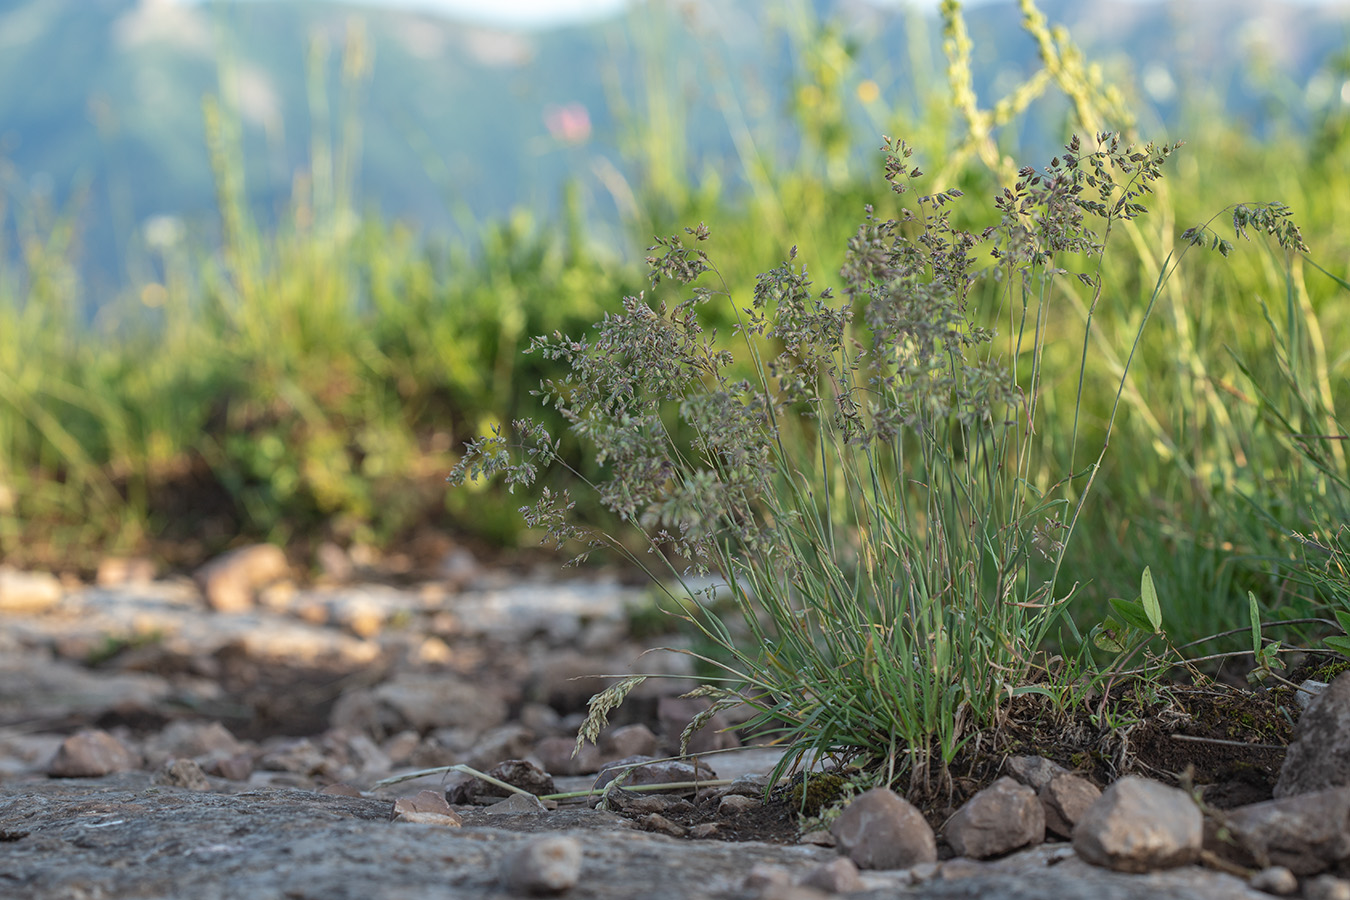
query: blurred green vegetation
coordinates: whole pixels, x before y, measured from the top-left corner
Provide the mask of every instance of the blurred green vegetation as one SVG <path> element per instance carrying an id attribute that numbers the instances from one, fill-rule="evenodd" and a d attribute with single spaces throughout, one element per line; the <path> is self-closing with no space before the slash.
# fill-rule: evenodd
<path id="1" fill-rule="evenodd" d="M 686 155 L 684 107 L 656 32 L 639 48 L 649 66 L 640 90 L 613 92 L 632 179 L 607 171 L 599 188 L 580 175 L 567 189 L 556 221 L 522 210 L 480 227 L 477 248 L 439 242 L 367 213 L 353 187 L 363 130 L 353 104 L 339 104 L 335 142 L 314 141 L 308 170 L 275 229 L 255 223 L 246 199 L 244 147 L 227 92 L 202 107 L 222 226 L 218 248 L 167 238 L 152 247 L 154 274 L 86 325 L 71 216 L 30 203 L 17 210 L 20 265 L 0 272 L 0 557 L 11 563 L 87 571 L 103 553 L 151 552 L 186 566 L 243 539 L 302 545 L 321 539 L 394 546 L 422 525 L 475 535 L 505 548 L 533 543 L 514 511 L 524 501 L 497 490 L 447 492 L 443 482 L 463 442 L 525 410 L 548 364 L 521 352 L 536 333 L 577 333 L 643 286 L 640 256 L 652 239 L 703 220 L 715 233 L 723 276 L 740 293 L 797 245 L 819 288 L 830 285 L 869 202 L 882 217 L 896 212 L 878 169 L 859 166 L 857 148 L 879 146 L 882 130 L 917 147 L 932 190 L 958 186 L 970 194 L 961 215 L 994 215 L 993 196 L 1025 164 L 1014 133 L 1026 116 L 1052 113 L 1063 129 L 1052 141 L 1105 128 L 1134 134 L 1129 85 L 1114 86 L 1026 3 L 1028 36 L 1040 46 L 1043 66 L 1001 98 L 977 97 L 969 77 L 971 46 L 958 3 L 946 3 L 947 77 L 916 52 L 911 73 L 862 71 L 854 39 L 805 13 L 782 24 L 794 64 L 791 110 L 801 141 L 785 146 L 713 72 L 707 79 L 734 141 L 734 158 L 699 166 Z M 1335 280 L 1258 238 L 1224 258 L 1195 247 L 1165 286 L 1131 371 L 1107 460 L 1061 577 L 1093 600 L 1126 593 L 1150 565 L 1178 641 L 1225 630 L 1245 622 L 1247 589 L 1256 592 L 1268 621 L 1303 616 L 1318 607 L 1316 587 L 1294 576 L 1303 547 L 1290 536 L 1327 527 L 1316 500 L 1329 490 L 1269 409 L 1312 392 L 1323 411 L 1347 408 L 1345 291 Z M 1245 201 L 1289 204 L 1316 261 L 1343 278 L 1350 255 L 1350 108 L 1334 93 L 1322 107 L 1291 112 L 1259 141 L 1241 124 L 1193 112 L 1148 216 L 1107 253 L 1106 291 L 1093 316 L 1083 444 L 1107 417 L 1120 369 L 1167 257 L 1185 251 L 1178 235 Z M 1073 313 L 1045 356 L 1048 417 L 1073 409 L 1089 291 L 1066 276 L 1059 298 Z M 624 213 L 628 247 L 595 239 L 588 199 L 603 189 Z M 349 36 L 342 61 L 343 91 L 357 91 L 367 74 L 359 34 Z M 1041 474 L 1067 470 L 1071 422 Z M 1327 63 L 1334 84 L 1350 79 L 1350 53 Z M 982 300 L 1005 328 L 1010 314 L 993 294 Z M 1318 434 L 1336 426 L 1328 415 L 1296 426 Z M 326 105 L 321 74 L 313 75 L 311 104 Z"/>

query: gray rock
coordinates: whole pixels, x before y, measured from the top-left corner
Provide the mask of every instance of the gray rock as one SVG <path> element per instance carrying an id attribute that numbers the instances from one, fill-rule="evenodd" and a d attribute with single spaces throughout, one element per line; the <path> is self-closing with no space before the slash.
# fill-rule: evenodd
<path id="1" fill-rule="evenodd" d="M 712 703 L 706 698 L 661 697 L 658 702 L 658 718 L 664 732 L 666 749 L 673 754 L 680 752 L 681 737 L 684 730 L 697 715 L 710 707 Z M 718 713 L 699 729 L 691 735 L 687 750 L 688 755 L 697 755 L 741 746 L 739 739 L 731 728 L 731 723 L 722 713 Z"/>
<path id="2" fill-rule="evenodd" d="M 803 886 L 820 890 L 830 894 L 851 893 L 865 888 L 856 865 L 848 857 L 840 857 L 830 862 L 817 867 L 806 874 L 798 883 Z"/>
<path id="3" fill-rule="evenodd" d="M 1329 875 L 1322 875 L 1308 880 L 1304 887 L 1304 900 L 1350 900 L 1350 881 Z"/>
<path id="4" fill-rule="evenodd" d="M 1069 773 L 1069 770 L 1054 761 L 1038 756 L 1015 756 L 1008 759 L 1005 765 L 1009 775 L 1021 783 L 1029 786 L 1038 792 L 1057 775 Z"/>
<path id="5" fill-rule="evenodd" d="M 572 894 L 594 900 L 687 900 L 747 898 L 746 875 L 760 865 L 781 868 L 790 884 L 836 856 L 822 848 L 713 841 L 681 842 L 628 828 L 614 815 L 586 810 L 561 810 L 544 815 L 487 817 L 481 812 L 466 814 L 463 828 L 391 825 L 389 800 L 324 796 L 311 791 L 257 790 L 242 793 L 151 791 L 148 773 L 128 773 L 100 779 L 0 785 L 0 814 L 6 895 L 32 900 L 66 900 L 73 896 L 138 897 L 191 897 L 195 900 L 296 896 L 349 900 L 378 896 L 398 900 L 453 895 L 458 900 L 503 900 L 505 860 L 544 835 L 574 838 L 585 849 L 582 873 Z M 1066 900 L 1270 900 L 1231 876 L 1193 866 L 1143 875 L 1125 875 L 1069 859 L 1047 867 L 1045 847 L 988 864 L 988 873 L 953 881 L 937 880 L 911 887 L 909 871 L 862 873 L 867 890 L 851 895 L 859 900 Z"/>
<path id="6" fill-rule="evenodd" d="M 378 740 L 408 729 L 424 733 L 439 728 L 470 728 L 482 733 L 505 722 L 507 707 L 502 698 L 487 687 L 464 681 L 448 674 L 403 673 L 374 688 L 347 692 L 337 701 L 330 717 L 331 726 L 352 732 L 363 732 Z"/>
<path id="7" fill-rule="evenodd" d="M 861 869 L 904 869 L 916 864 L 936 861 L 936 838 L 931 828 L 917 809 L 894 792 L 884 788 L 874 788 L 854 799 L 833 823 L 830 830 L 837 840 L 839 848 Z"/>
<path id="8" fill-rule="evenodd" d="M 537 742 L 533 754 L 543 768 L 552 775 L 561 777 L 597 773 L 603 764 L 601 753 L 595 745 L 586 742 L 577 752 L 575 738 L 551 736 Z"/>
<path id="9" fill-rule="evenodd" d="M 763 803 L 757 797 L 738 794 L 726 794 L 721 799 L 718 805 L 719 814 L 724 815 L 740 813 L 760 807 Z"/>
<path id="10" fill-rule="evenodd" d="M 268 584 L 286 577 L 290 569 L 282 549 L 272 544 L 256 544 L 236 549 L 220 556 L 198 569 L 195 576 L 211 608 L 218 612 L 239 612 L 251 609 L 255 603 L 257 591 Z"/>
<path id="11" fill-rule="evenodd" d="M 539 799 L 533 795 L 512 793 L 507 798 L 489 806 L 483 810 L 484 814 L 496 816 L 501 815 L 538 815 L 546 813 L 547 809 Z"/>
<path id="12" fill-rule="evenodd" d="M 1247 847 L 1266 856 L 1269 864 L 1284 866 L 1298 875 L 1309 875 L 1324 871 L 1337 863 L 1350 858 L 1350 787 L 1340 787 L 1248 805 L 1226 813 L 1226 823 L 1237 838 L 1239 848 Z M 1215 842 L 1210 849 L 1230 857 L 1239 852 L 1231 844 Z M 1238 861 L 1248 864 L 1255 861 L 1239 854 Z"/>
<path id="13" fill-rule="evenodd" d="M 716 779 L 716 772 L 701 760 L 690 762 L 675 760 L 653 761 L 644 756 L 635 756 L 611 763 L 601 770 L 595 781 L 595 788 L 602 788 L 617 778 L 623 777 L 622 787 L 685 783 Z"/>
<path id="14" fill-rule="evenodd" d="M 157 573 L 157 567 L 151 559 L 139 557 L 106 557 L 100 560 L 94 582 L 101 587 L 116 587 L 144 585 L 153 581 Z"/>
<path id="15" fill-rule="evenodd" d="M 506 760 L 514 760 L 526 757 L 535 746 L 535 740 L 533 732 L 519 723 L 506 723 L 490 730 L 478 737 L 463 757 L 463 761 L 474 768 L 483 769 L 489 768 Z"/>
<path id="16" fill-rule="evenodd" d="M 48 653 L 24 651 L 0 654 L 0 713 L 7 718 L 40 718 L 93 717 L 110 709 L 117 709 L 125 713 L 154 710 L 174 692 L 164 677 L 141 673 L 92 672 L 84 667 L 53 659 Z"/>
<path id="17" fill-rule="evenodd" d="M 24 572 L 0 565 L 0 614 L 11 615 L 35 615 L 48 611 L 62 600 L 62 588 L 59 580 L 50 574 Z"/>
<path id="18" fill-rule="evenodd" d="M 1252 876 L 1249 882 L 1252 888 L 1263 892 L 1280 896 L 1286 896 L 1296 893 L 1299 889 L 1299 882 L 1294 873 L 1284 866 L 1270 866 L 1263 869 Z"/>
<path id="19" fill-rule="evenodd" d="M 689 830 L 659 813 L 650 813 L 640 817 L 636 821 L 638 826 L 645 831 L 666 835 L 677 838 L 685 837 Z"/>
<path id="20" fill-rule="evenodd" d="M 153 776 L 152 783 L 161 786 L 180 787 L 196 791 L 211 790 L 211 784 L 198 765 L 190 759 L 173 759 L 166 762 Z"/>
<path id="21" fill-rule="evenodd" d="M 330 756 L 324 753 L 307 737 L 297 739 L 283 739 L 273 742 L 258 759 L 256 768 L 266 771 L 290 773 L 306 777 L 322 776 L 331 777 L 336 774 L 337 766 Z"/>
<path id="22" fill-rule="evenodd" d="M 1038 797 L 1045 812 L 1046 830 L 1055 835 L 1066 839 L 1071 838 L 1074 825 L 1101 796 L 1101 790 L 1081 776 L 1066 771 L 1054 776 L 1039 789 Z"/>
<path id="23" fill-rule="evenodd" d="M 644 724 L 633 724 L 601 732 L 600 744 L 607 762 L 639 755 L 651 756 L 656 754 L 659 746 L 659 740 L 653 731 Z"/>
<path id="24" fill-rule="evenodd" d="M 534 839 L 508 857 L 504 864 L 503 881 L 509 889 L 529 895 L 547 895 L 561 893 L 575 887 L 580 879 L 583 855 L 580 842 L 573 837 L 549 836 Z"/>
<path id="25" fill-rule="evenodd" d="M 1005 775 L 974 795 L 953 815 L 944 828 L 944 836 L 956 854 L 977 859 L 984 859 L 1005 854 L 1016 849 L 1044 841 L 1046 824 L 1044 810 L 1035 790 Z"/>
<path id="26" fill-rule="evenodd" d="M 137 768 L 140 763 L 138 755 L 114 736 L 103 730 L 83 730 L 67 738 L 61 745 L 47 771 L 52 777 L 71 778 L 96 777 L 116 772 L 128 771 Z"/>
<path id="27" fill-rule="evenodd" d="M 440 791 L 423 790 L 412 796 L 400 798 L 394 802 L 391 817 L 396 821 L 418 824 L 426 824 L 450 827 L 460 827 L 464 821 L 448 804 Z"/>
<path id="28" fill-rule="evenodd" d="M 528 791 L 536 796 L 556 793 L 555 783 L 551 775 L 533 763 L 526 760 L 515 759 L 503 761 L 489 770 L 485 774 L 518 788 Z M 466 799 L 461 802 L 480 802 L 485 798 L 499 798 L 508 796 L 511 792 L 491 783 L 475 778 L 465 784 Z"/>
<path id="29" fill-rule="evenodd" d="M 1350 680 L 1344 672 L 1316 697 L 1299 719 L 1293 741 L 1289 746 L 1273 794 L 1276 799 L 1350 784 Z"/>
<path id="30" fill-rule="evenodd" d="M 1196 859 L 1202 846 L 1203 818 L 1192 799 L 1183 791 L 1149 780 L 1132 776 L 1123 778 L 1111 785 L 1082 817 L 1073 830 L 1073 848 L 1080 858 L 1089 863 L 1123 872 L 1141 873 L 1187 864 Z"/>

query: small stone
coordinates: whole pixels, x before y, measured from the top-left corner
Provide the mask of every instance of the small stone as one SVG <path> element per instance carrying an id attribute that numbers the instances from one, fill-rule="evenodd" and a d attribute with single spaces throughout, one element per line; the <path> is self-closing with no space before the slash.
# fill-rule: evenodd
<path id="1" fill-rule="evenodd" d="M 246 748 L 225 726 L 218 722 L 200 722 L 176 721 L 168 724 L 150 743 L 156 748 L 173 755 L 188 757 L 196 757 L 210 755 L 231 755 L 244 752 Z"/>
<path id="2" fill-rule="evenodd" d="M 1040 756 L 1018 756 L 1007 759 L 1006 767 L 1010 775 L 1018 781 L 1039 791 L 1057 775 L 1069 773 L 1069 770 L 1059 764 Z"/>
<path id="3" fill-rule="evenodd" d="M 537 759 L 544 770 L 556 777 L 562 777 L 594 773 L 599 771 L 603 763 L 599 749 L 588 742 L 574 755 L 576 740 L 572 738 L 555 736 L 544 738 L 536 744 L 533 756 Z"/>
<path id="4" fill-rule="evenodd" d="M 408 761 L 417 749 L 422 739 L 416 731 L 406 730 L 389 737 L 380 747 L 389 759 L 391 766 L 400 766 L 407 765 Z"/>
<path id="5" fill-rule="evenodd" d="M 1299 876 L 1320 873 L 1350 857 L 1350 787 L 1337 787 L 1248 805 L 1226 812 L 1226 823 L 1238 839 L 1236 847 L 1246 846 L 1265 854 L 1271 864 L 1286 867 Z M 1235 851 L 1230 843 L 1212 843 L 1210 850 L 1234 859 Z M 1244 864 L 1252 862 L 1237 854 L 1236 861 Z"/>
<path id="6" fill-rule="evenodd" d="M 180 787 L 196 791 L 210 790 L 211 785 L 199 766 L 193 760 L 177 758 L 168 761 L 152 776 L 152 783 L 160 786 Z"/>
<path id="7" fill-rule="evenodd" d="M 694 826 L 689 829 L 688 835 L 691 839 L 702 840 L 711 839 L 720 833 L 720 824 L 715 822 L 705 822 Z"/>
<path id="8" fill-rule="evenodd" d="M 623 787 L 630 787 L 663 784 L 692 783 L 715 779 L 716 775 L 712 768 L 701 761 L 691 762 L 680 760 L 652 761 L 644 756 L 636 756 L 617 761 L 606 766 L 599 772 L 594 787 L 601 788 L 620 776 L 624 776 Z"/>
<path id="9" fill-rule="evenodd" d="M 136 754 L 114 736 L 103 730 L 83 730 L 65 739 L 48 768 L 48 774 L 53 777 L 99 777 L 115 772 L 132 770 L 138 767 L 139 760 Z"/>
<path id="10" fill-rule="evenodd" d="M 860 876 L 857 866 L 848 857 L 840 857 L 828 863 L 823 864 L 811 870 L 798 882 L 803 886 L 818 889 L 832 894 L 847 893 L 863 890 L 865 886 Z"/>
<path id="11" fill-rule="evenodd" d="M 718 805 L 718 813 L 722 815 L 730 815 L 740 813 L 760 807 L 762 803 L 756 798 L 735 794 L 724 795 Z"/>
<path id="12" fill-rule="evenodd" d="M 1316 699 L 1330 684 L 1313 679 L 1307 679 L 1299 684 L 1295 695 L 1295 699 L 1301 710 L 1306 711 Z"/>
<path id="13" fill-rule="evenodd" d="M 360 798 L 362 795 L 360 790 L 353 786 L 342 782 L 339 782 L 325 786 L 318 792 L 323 795 Z"/>
<path id="14" fill-rule="evenodd" d="M 620 789 L 611 790 L 604 799 L 610 809 L 634 815 L 643 815 L 653 813 L 662 813 L 671 809 L 680 799 L 674 796 Z"/>
<path id="15" fill-rule="evenodd" d="M 536 795 L 555 794 L 556 788 L 552 776 L 533 763 L 523 759 L 510 759 L 501 762 L 489 770 L 486 774 L 508 784 Z M 489 782 L 475 778 L 462 784 L 455 794 L 456 803 L 480 803 L 495 798 L 508 797 L 512 792 Z"/>
<path id="16" fill-rule="evenodd" d="M 507 723 L 485 732 L 463 756 L 466 763 L 473 768 L 485 770 L 495 766 L 522 763 L 530 768 L 532 772 L 528 777 L 534 779 L 549 779 L 551 775 L 533 763 L 523 763 L 524 759 L 535 745 L 535 736 L 531 731 L 518 723 Z M 502 780 L 511 781 L 508 777 Z"/>
<path id="17" fill-rule="evenodd" d="M 487 815 L 537 815 L 547 812 L 545 805 L 536 796 L 523 794 L 512 793 L 507 798 L 485 808 L 482 812 Z"/>
<path id="18" fill-rule="evenodd" d="M 512 891 L 536 896 L 562 893 L 574 887 L 579 881 L 582 862 L 582 847 L 576 839 L 563 836 L 548 836 L 534 839 L 506 858 L 502 877 L 505 884 Z"/>
<path id="19" fill-rule="evenodd" d="M 967 878 L 989 874 L 990 864 L 974 859 L 959 857 L 941 863 L 936 876 L 943 881 L 955 881 Z"/>
<path id="20" fill-rule="evenodd" d="M 942 864 L 935 861 L 929 861 L 913 866 L 909 868 L 909 873 L 912 883 L 919 884 L 930 882 L 937 878 L 941 872 Z"/>
<path id="21" fill-rule="evenodd" d="M 156 575 L 156 565 L 151 559 L 138 557 L 106 557 L 100 560 L 94 582 L 101 587 L 117 587 L 143 585 L 153 582 Z"/>
<path id="22" fill-rule="evenodd" d="M 686 828 L 672 821 L 659 813 L 652 813 L 641 817 L 637 821 L 638 826 L 644 830 L 676 837 L 684 837 L 688 834 Z"/>
<path id="23" fill-rule="evenodd" d="M 253 771 L 253 760 L 251 754 L 242 753 L 218 759 L 209 765 L 212 773 L 229 780 L 239 782 L 248 781 Z"/>
<path id="24" fill-rule="evenodd" d="M 1297 877 L 1288 868 L 1281 866 L 1270 866 L 1258 872 L 1250 878 L 1249 884 L 1253 889 L 1274 895 L 1283 896 L 1291 895 L 1299 890 L 1299 883 Z"/>
<path id="25" fill-rule="evenodd" d="M 974 795 L 953 815 L 944 828 L 944 837 L 958 855 L 979 859 L 985 859 L 1005 854 L 1015 849 L 1043 842 L 1045 831 L 1045 813 L 1034 789 L 1005 775 Z"/>
<path id="26" fill-rule="evenodd" d="M 771 885 L 786 886 L 791 884 L 791 877 L 787 870 L 782 867 L 760 862 L 753 865 L 747 875 L 744 882 L 744 888 L 753 891 L 757 891 Z"/>
<path id="27" fill-rule="evenodd" d="M 455 812 L 443 813 L 412 811 L 398 814 L 393 821 L 404 823 L 433 825 L 444 827 L 462 827 L 463 819 Z"/>
<path id="28" fill-rule="evenodd" d="M 267 771 L 287 772 L 308 777 L 332 774 L 336 767 L 331 759 L 325 754 L 308 737 L 281 741 L 266 751 L 258 760 L 258 768 Z"/>
<path id="29" fill-rule="evenodd" d="M 0 566 L 0 614 L 32 615 L 44 612 L 57 604 L 62 598 L 62 587 L 59 579 L 50 574 L 24 572 Z"/>
<path id="30" fill-rule="evenodd" d="M 665 733 L 666 746 L 673 752 L 679 752 L 682 733 L 697 715 L 711 707 L 711 702 L 705 698 L 662 697 L 658 702 L 658 717 Z M 691 756 L 740 746 L 740 741 L 733 730 L 730 722 L 721 712 L 711 717 L 698 731 L 691 735 L 686 754 Z"/>
<path id="31" fill-rule="evenodd" d="M 1273 794 L 1276 799 L 1342 786 L 1350 786 L 1350 679 L 1345 672 L 1333 680 L 1309 705 L 1298 721 L 1293 742 L 1289 745 Z"/>
<path id="32" fill-rule="evenodd" d="M 931 828 L 918 810 L 894 792 L 884 788 L 874 788 L 854 799 L 843 811 L 830 829 L 838 841 L 838 846 L 860 869 L 901 869 L 936 860 L 936 838 Z"/>
<path id="33" fill-rule="evenodd" d="M 1084 778 L 1068 771 L 1056 775 L 1039 790 L 1038 797 L 1044 811 L 1047 831 L 1066 839 L 1071 838 L 1074 825 L 1101 796 L 1101 790 Z"/>
<path id="34" fill-rule="evenodd" d="M 412 811 L 445 813 L 452 811 L 444 796 L 441 792 L 427 789 L 411 796 L 398 798 L 394 803 L 393 812 L 396 815 L 400 813 Z"/>
<path id="35" fill-rule="evenodd" d="M 1077 855 L 1090 864 L 1123 872 L 1141 873 L 1184 865 L 1193 861 L 1198 855 L 1202 845 L 1203 821 L 1200 811 L 1186 792 L 1147 779 L 1129 776 L 1114 782 L 1081 818 L 1073 830 L 1072 843 Z"/>
<path id="36" fill-rule="evenodd" d="M 1305 900 L 1350 900 L 1350 881 L 1329 875 L 1322 875 L 1309 879 L 1304 885 L 1303 896 Z"/>
<path id="37" fill-rule="evenodd" d="M 654 732 L 644 724 L 635 724 L 621 727 L 601 736 L 602 749 L 608 758 L 619 759 L 639 755 L 654 755 L 657 751 L 659 742 Z"/>
<path id="38" fill-rule="evenodd" d="M 212 609 L 218 612 L 242 612 L 253 608 L 258 589 L 287 576 L 289 569 L 285 555 L 280 548 L 271 544 L 253 544 L 225 553 L 198 569 L 194 576 Z"/>
<path id="39" fill-rule="evenodd" d="M 407 672 L 399 674 L 372 688 L 347 691 L 334 705 L 330 718 L 331 727 L 351 733 L 365 733 L 378 741 L 406 730 L 414 730 L 424 735 L 439 728 L 468 727 L 479 735 L 505 722 L 508 710 L 505 700 L 489 686 L 474 684 L 451 675 Z"/>
<path id="40" fill-rule="evenodd" d="M 837 839 L 829 830 L 817 830 L 803 833 L 798 837 L 798 843 L 803 844 L 826 847 L 835 847 L 839 844 Z"/>
<path id="41" fill-rule="evenodd" d="M 323 578 L 327 580 L 339 583 L 349 581 L 354 572 L 354 567 L 350 558 L 342 547 L 332 541 L 325 541 L 319 545 L 315 552 L 314 560 Z"/>
<path id="42" fill-rule="evenodd" d="M 415 795 L 397 799 L 394 804 L 392 817 L 396 821 L 416 823 L 444 825 L 454 827 L 462 826 L 462 818 L 450 808 L 443 795 L 440 791 L 424 790 Z"/>

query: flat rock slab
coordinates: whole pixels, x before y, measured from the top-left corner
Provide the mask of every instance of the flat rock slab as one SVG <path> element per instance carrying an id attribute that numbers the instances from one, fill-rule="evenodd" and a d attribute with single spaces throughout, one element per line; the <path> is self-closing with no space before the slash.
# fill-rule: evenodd
<path id="1" fill-rule="evenodd" d="M 338 900 L 364 898 L 498 898 L 512 896 L 502 879 L 503 862 L 545 834 L 570 836 L 581 845 L 581 877 L 566 898 L 746 898 L 745 877 L 756 866 L 778 867 L 796 880 L 837 855 L 821 847 L 678 840 L 638 831 L 611 814 L 570 808 L 547 814 L 497 817 L 489 828 L 482 813 L 466 815 L 463 828 L 391 822 L 392 801 L 282 789 L 248 790 L 213 782 L 218 791 L 200 792 L 154 786 L 145 772 L 100 778 L 12 784 L 0 788 L 0 896 L 42 900 L 73 897 L 164 898 L 188 896 L 208 900 L 241 897 Z M 1047 866 L 1056 857 L 1043 849 L 984 866 L 969 877 L 910 886 L 906 871 L 867 873 L 861 897 L 1014 900 L 1051 896 L 1087 900 L 1154 900 L 1158 897 L 1224 900 L 1261 897 L 1235 878 L 1191 867 L 1139 877 L 1092 868 L 1072 858 Z"/>

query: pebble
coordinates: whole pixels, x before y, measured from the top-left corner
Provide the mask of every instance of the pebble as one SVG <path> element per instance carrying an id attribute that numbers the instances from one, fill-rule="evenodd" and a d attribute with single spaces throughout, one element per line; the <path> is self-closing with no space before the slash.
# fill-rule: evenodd
<path id="1" fill-rule="evenodd" d="M 1350 900 L 1350 881 L 1329 875 L 1321 875 L 1308 880 L 1304 887 L 1303 900 Z"/>
<path id="2" fill-rule="evenodd" d="M 936 838 L 932 829 L 918 810 L 894 792 L 884 788 L 874 788 L 858 796 L 843 811 L 830 828 L 840 848 L 860 869 L 898 869 L 936 860 Z"/>
<path id="3" fill-rule="evenodd" d="M 580 879 L 582 863 L 582 847 L 576 839 L 564 836 L 547 836 L 530 840 L 524 847 L 507 857 L 503 863 L 502 881 L 509 890 L 533 896 L 549 895 L 562 893 L 576 886 Z"/>
<path id="4" fill-rule="evenodd" d="M 1249 883 L 1254 889 L 1267 893 L 1280 896 L 1286 896 L 1296 893 L 1299 888 L 1299 882 L 1294 873 L 1284 866 L 1269 866 L 1252 876 Z"/>
<path id="5" fill-rule="evenodd" d="M 412 796 L 400 798 L 394 802 L 392 813 L 394 821 L 457 827 L 463 824 L 462 818 L 450 808 L 443 795 L 440 791 L 424 790 Z"/>
<path id="6" fill-rule="evenodd" d="M 974 795 L 953 815 L 944 828 L 944 836 L 956 854 L 976 859 L 985 859 L 1005 854 L 1015 849 L 1043 842 L 1046 828 L 1044 809 L 1034 789 L 1005 775 Z"/>
<path id="7" fill-rule="evenodd" d="M 1203 825 L 1201 813 L 1189 795 L 1183 791 L 1143 778 L 1128 776 L 1113 783 L 1081 818 L 1073 832 L 1073 847 L 1078 856 L 1090 864 L 1125 872 L 1141 873 L 1183 865 L 1193 861 L 1201 850 Z"/>
<path id="8" fill-rule="evenodd" d="M 848 857 L 840 857 L 828 863 L 823 864 L 811 870 L 798 883 L 804 886 L 818 889 L 832 894 L 847 893 L 863 890 L 865 886 L 860 876 L 858 868 Z"/>
<path id="9" fill-rule="evenodd" d="M 1066 839 L 1071 838 L 1075 824 L 1101 796 L 1101 790 L 1081 776 L 1065 771 L 1054 776 L 1039 789 L 1038 797 L 1044 811 L 1047 832 Z"/>
<path id="10" fill-rule="evenodd" d="M 255 544 L 236 549 L 220 556 L 198 569 L 195 577 L 210 607 L 217 612 L 242 612 L 253 608 L 258 590 L 270 583 L 285 578 L 290 570 L 283 550 L 273 544 Z"/>
<path id="11" fill-rule="evenodd" d="M 140 761 L 137 754 L 108 732 L 101 730 L 83 730 L 65 739 L 48 768 L 48 774 L 54 777 L 89 778 L 138 768 Z"/>
<path id="12" fill-rule="evenodd" d="M 0 614 L 32 615 L 47 611 L 60 602 L 63 592 L 60 581 L 54 576 L 46 573 L 28 573 L 0 566 Z"/>
<path id="13" fill-rule="evenodd" d="M 199 766 L 193 761 L 189 759 L 170 759 L 153 776 L 152 783 L 162 786 L 180 787 L 196 791 L 211 790 L 211 784 Z"/>

